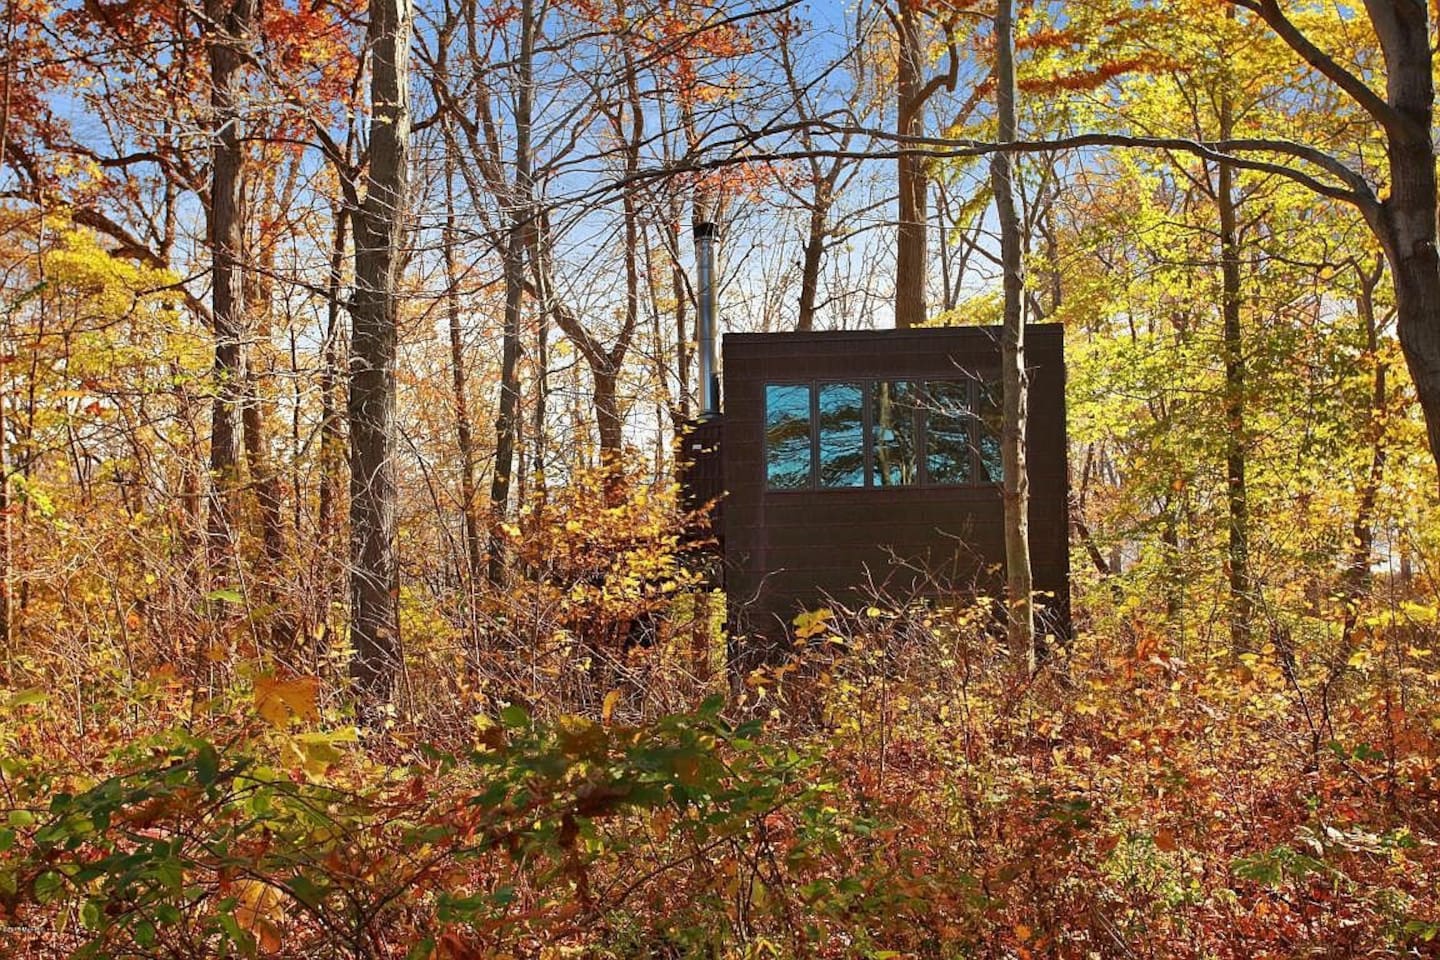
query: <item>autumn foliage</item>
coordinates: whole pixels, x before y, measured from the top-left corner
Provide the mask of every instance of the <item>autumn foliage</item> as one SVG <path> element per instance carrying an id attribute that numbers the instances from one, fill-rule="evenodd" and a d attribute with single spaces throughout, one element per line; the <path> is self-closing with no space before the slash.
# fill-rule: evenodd
<path id="1" fill-rule="evenodd" d="M 939 0 L 798 5 L 709 0 L 415 3 L 411 55 L 407 201 L 385 211 L 388 299 L 372 319 L 395 343 L 395 392 L 379 396 L 395 489 L 383 508 L 398 587 L 375 592 L 396 610 L 371 689 L 353 676 L 350 501 L 351 396 L 358 222 L 374 160 L 365 3 L 10 0 L 0 18 L 0 958 L 835 959 L 1440 957 L 1440 517 L 1422 396 L 1406 358 L 1415 302 L 1397 294 L 1384 225 L 1393 193 L 1387 108 L 1381 35 L 1357 7 L 1198 0 L 1015 5 L 1020 141 L 1105 131 L 1146 149 L 1028 150 L 1012 164 L 1024 228 L 1025 312 L 1064 327 L 1070 503 L 1043 505 L 1070 520 L 1074 637 L 1045 642 L 1033 671 L 1003 643 L 1002 599 L 936 582 L 923 601 L 862 588 L 795 615 L 781 637 L 747 637 L 706 512 L 681 508 L 674 440 L 694 414 L 697 303 L 691 225 L 715 226 L 720 332 L 888 326 L 906 281 L 916 324 L 992 324 L 1000 315 L 991 186 L 972 147 L 995 132 L 992 7 Z M 896 162 L 909 170 L 911 275 L 896 277 Z M 216 148 L 226 137 L 231 207 L 216 218 Z M 1273 26 L 1287 11 L 1316 54 L 1305 58 Z M 232 425 L 230 460 L 216 468 L 217 413 Z M 217 323 L 217 265 L 235 281 Z M 229 57 L 222 104 L 212 88 L 215 56 Z M 239 239 L 221 256 L 212 219 Z M 916 87 L 898 124 L 900 75 Z"/>

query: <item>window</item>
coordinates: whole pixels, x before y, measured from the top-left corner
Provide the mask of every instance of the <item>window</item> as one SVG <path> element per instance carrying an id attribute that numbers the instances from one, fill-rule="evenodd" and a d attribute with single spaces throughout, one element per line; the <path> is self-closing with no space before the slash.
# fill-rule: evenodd
<path id="1" fill-rule="evenodd" d="M 870 481 L 876 486 L 897 486 L 915 483 L 918 479 L 917 459 L 918 411 L 915 389 L 906 381 L 879 381 L 871 384 L 871 410 L 873 461 Z"/>
<path id="2" fill-rule="evenodd" d="M 767 485 L 774 489 L 796 489 L 811 486 L 811 434 L 810 388 L 809 384 L 793 385 L 766 385 L 765 445 L 766 453 Z"/>
<path id="3" fill-rule="evenodd" d="M 981 481 L 996 484 L 1003 482 L 1003 474 L 1000 439 L 1003 421 L 1002 396 L 1001 384 L 991 381 L 976 383 L 979 433 L 976 450 L 981 467 Z"/>
<path id="4" fill-rule="evenodd" d="M 1002 414 L 999 383 L 968 379 L 931 381 L 888 380 L 765 385 L 765 451 L 767 488 L 774 490 L 889 488 L 916 485 L 988 485 L 1001 483 L 1000 428 Z"/>
<path id="5" fill-rule="evenodd" d="M 971 381 L 941 381 L 927 383 L 926 410 L 926 478 L 932 484 L 964 484 L 973 482 L 975 475 L 971 445 L 972 421 L 970 391 Z"/>
<path id="6" fill-rule="evenodd" d="M 827 383 L 819 385 L 817 394 L 819 473 L 818 482 L 821 487 L 861 487 L 865 485 L 864 386 L 858 383 Z"/>

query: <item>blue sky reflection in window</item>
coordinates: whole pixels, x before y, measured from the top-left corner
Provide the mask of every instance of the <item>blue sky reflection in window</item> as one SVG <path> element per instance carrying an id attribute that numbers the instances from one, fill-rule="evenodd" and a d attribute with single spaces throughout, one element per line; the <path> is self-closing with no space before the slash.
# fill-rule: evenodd
<path id="1" fill-rule="evenodd" d="M 963 484 L 973 482 L 970 433 L 971 416 L 968 381 L 940 381 L 927 384 L 926 467 L 928 481 L 933 484 Z"/>
<path id="2" fill-rule="evenodd" d="M 766 411 L 765 438 L 767 485 L 773 489 L 796 489 L 809 487 L 811 475 L 810 385 L 770 384 L 766 386 Z"/>
<path id="3" fill-rule="evenodd" d="M 819 485 L 823 487 L 862 487 L 865 481 L 863 409 L 864 391 L 859 383 L 828 383 L 818 386 L 819 472 Z"/>

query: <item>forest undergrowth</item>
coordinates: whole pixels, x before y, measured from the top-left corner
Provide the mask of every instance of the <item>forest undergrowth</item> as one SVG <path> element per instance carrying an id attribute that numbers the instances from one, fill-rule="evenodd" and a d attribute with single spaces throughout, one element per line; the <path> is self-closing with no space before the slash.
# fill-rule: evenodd
<path id="1" fill-rule="evenodd" d="M 407 592 L 405 694 L 367 730 L 357 729 L 342 634 L 311 625 L 281 651 L 272 642 L 278 613 L 217 592 L 164 631 L 155 605 L 64 645 L 64 597 L 37 593 L 31 643 L 5 665 L 9 693 L 0 721 L 0 953 L 7 957 L 436 957 L 1391 957 L 1440 955 L 1440 782 L 1437 778 L 1440 671 L 1434 610 L 1378 583 L 1347 642 L 1341 621 L 1283 609 L 1253 651 L 1231 651 L 1219 627 L 1122 598 L 1122 581 L 1077 583 L 1077 635 L 1026 677 L 1009 664 L 984 602 L 904 608 L 878 597 L 797 617 L 787 661 L 740 676 L 726 669 L 718 599 L 692 571 L 667 511 L 639 495 L 612 509 L 555 491 L 513 528 L 515 574 L 507 588 L 477 585 L 472 605 L 445 604 Z"/>

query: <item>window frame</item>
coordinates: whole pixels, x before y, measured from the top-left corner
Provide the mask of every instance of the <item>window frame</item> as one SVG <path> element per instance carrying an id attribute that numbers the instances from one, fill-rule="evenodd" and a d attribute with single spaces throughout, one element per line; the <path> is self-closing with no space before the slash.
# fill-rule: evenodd
<path id="1" fill-rule="evenodd" d="M 979 411 L 982 390 L 987 384 L 997 391 L 1002 388 L 1000 381 L 972 375 L 954 378 L 897 375 L 852 378 L 825 377 L 767 380 L 762 382 L 762 433 L 761 486 L 764 494 L 827 493 L 866 491 L 894 491 L 912 489 L 999 490 L 1004 480 L 990 480 L 981 452 L 981 439 L 989 430 Z M 913 389 L 917 388 L 921 402 L 913 409 L 916 465 L 914 482 L 889 485 L 876 483 L 874 473 L 875 451 L 873 398 L 875 385 L 884 382 L 903 382 Z M 820 388 L 830 385 L 860 387 L 863 475 L 863 484 L 844 486 L 830 486 L 821 483 L 820 413 Z M 770 387 L 804 387 L 808 390 L 809 467 L 807 483 L 792 487 L 773 487 L 770 482 L 769 391 Z M 931 480 L 929 466 L 929 427 L 933 411 L 930 405 L 931 385 L 935 383 L 961 383 L 965 384 L 967 440 L 971 479 L 960 482 L 935 482 Z"/>

